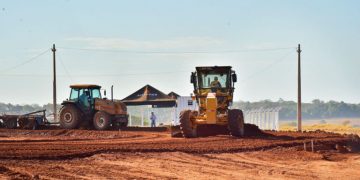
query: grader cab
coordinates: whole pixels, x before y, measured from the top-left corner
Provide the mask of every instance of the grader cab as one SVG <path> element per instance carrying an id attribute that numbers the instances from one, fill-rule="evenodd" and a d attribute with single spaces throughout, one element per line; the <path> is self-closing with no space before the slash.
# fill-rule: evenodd
<path id="1" fill-rule="evenodd" d="M 180 129 L 183 136 L 189 138 L 197 137 L 197 130 L 199 126 L 208 125 L 214 125 L 220 128 L 227 127 L 232 136 L 240 137 L 244 135 L 244 121 L 243 112 L 238 109 L 228 109 L 233 100 L 234 84 L 237 80 L 237 77 L 231 66 L 214 66 L 212 67 L 196 67 L 196 72 L 191 73 L 191 82 L 194 87 L 194 91 L 193 99 L 195 99 L 199 107 L 198 111 L 185 110 L 180 113 Z"/>
<path id="2" fill-rule="evenodd" d="M 120 101 L 115 100 L 111 99 L 102 98 L 100 90 L 101 86 L 85 84 L 79 85 L 71 85 L 70 87 L 71 89 L 70 98 L 62 102 L 62 107 L 60 111 L 60 127 L 67 129 L 74 129 L 82 124 L 93 125 L 94 128 L 98 130 L 105 130 L 112 126 L 121 128 L 126 127 L 128 123 L 128 119 L 127 108 L 125 104 Z"/>

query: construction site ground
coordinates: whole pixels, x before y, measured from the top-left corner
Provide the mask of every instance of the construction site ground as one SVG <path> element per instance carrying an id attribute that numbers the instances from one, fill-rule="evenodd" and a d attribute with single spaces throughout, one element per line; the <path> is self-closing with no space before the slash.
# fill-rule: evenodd
<path id="1" fill-rule="evenodd" d="M 358 136 L 347 136 L 319 131 L 303 133 L 293 132 L 278 132 L 266 131 L 262 133 L 249 135 L 243 138 L 236 138 L 225 135 L 215 135 L 189 139 L 171 137 L 170 132 L 157 129 L 134 128 L 120 131 L 70 130 L 55 129 L 45 130 L 20 130 L 0 129 L 0 179 L 175 179 L 320 179 L 360 179 L 360 164 L 359 141 Z M 312 152 L 311 141 L 313 141 L 314 152 Z M 306 152 L 304 148 L 304 141 L 306 145 Z"/>

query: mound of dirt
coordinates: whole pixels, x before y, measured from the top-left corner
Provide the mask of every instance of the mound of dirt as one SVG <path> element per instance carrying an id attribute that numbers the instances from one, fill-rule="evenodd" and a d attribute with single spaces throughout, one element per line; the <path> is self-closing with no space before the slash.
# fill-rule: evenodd
<path id="1" fill-rule="evenodd" d="M 227 127 L 226 126 L 208 125 L 200 125 L 202 126 L 198 126 L 198 128 L 197 132 L 199 137 L 204 137 L 220 135 L 229 135 L 229 131 Z M 245 123 L 244 125 L 245 137 L 269 137 L 273 135 L 266 133 L 260 129 L 259 128 L 259 127 L 253 124 L 249 124 Z M 174 137 L 183 137 L 179 126 L 172 126 L 171 129 L 171 136 Z"/>
<path id="2" fill-rule="evenodd" d="M 245 136 L 249 137 L 254 136 L 271 136 L 271 135 L 266 133 L 259 129 L 259 127 L 253 124 L 249 124 L 245 123 L 244 126 L 245 132 Z"/>
<path id="3" fill-rule="evenodd" d="M 121 130 L 128 131 L 145 131 L 160 132 L 164 132 L 169 130 L 168 127 L 124 127 L 126 128 L 121 128 Z"/>

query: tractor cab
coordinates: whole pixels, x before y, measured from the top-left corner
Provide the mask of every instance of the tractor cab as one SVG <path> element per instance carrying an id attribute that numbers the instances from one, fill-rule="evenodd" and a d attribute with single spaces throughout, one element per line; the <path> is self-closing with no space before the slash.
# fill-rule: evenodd
<path id="1" fill-rule="evenodd" d="M 69 101 L 72 101 L 79 104 L 81 108 L 85 110 L 94 108 L 95 100 L 93 99 L 97 98 L 101 99 L 101 91 L 100 93 L 101 86 L 95 85 L 72 85 L 70 86 L 71 90 Z"/>

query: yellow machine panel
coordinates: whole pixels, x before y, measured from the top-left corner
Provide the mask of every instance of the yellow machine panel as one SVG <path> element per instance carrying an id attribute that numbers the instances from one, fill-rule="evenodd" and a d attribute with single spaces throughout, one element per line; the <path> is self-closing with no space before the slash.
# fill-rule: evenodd
<path id="1" fill-rule="evenodd" d="M 194 85 L 193 98 L 198 103 L 198 110 L 191 110 L 189 109 L 181 111 L 179 117 L 181 134 L 187 138 L 191 138 L 198 137 L 198 133 L 197 129 L 201 126 L 205 128 L 212 127 L 217 127 L 221 129 L 225 128 L 233 136 L 240 137 L 244 135 L 244 120 L 242 111 L 239 109 L 229 109 L 229 106 L 233 100 L 234 84 L 237 80 L 237 76 L 231 66 L 203 66 L 199 67 L 196 67 L 196 71 L 191 73 L 190 82 Z"/>
<path id="2" fill-rule="evenodd" d="M 216 94 L 214 93 L 208 93 L 206 100 L 206 116 L 207 124 L 216 124 L 217 118 L 217 101 Z"/>

